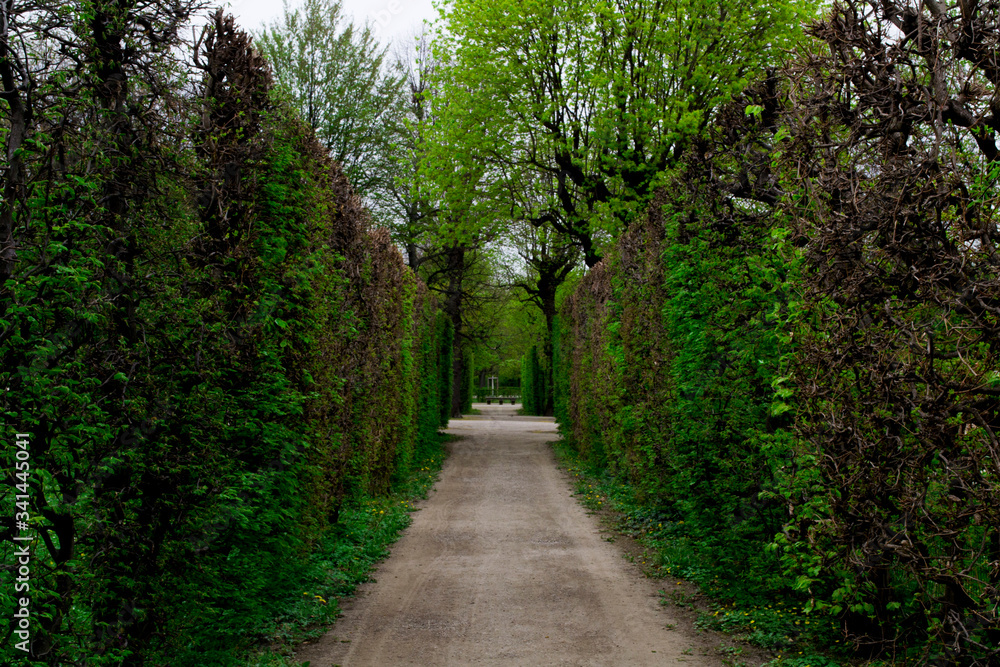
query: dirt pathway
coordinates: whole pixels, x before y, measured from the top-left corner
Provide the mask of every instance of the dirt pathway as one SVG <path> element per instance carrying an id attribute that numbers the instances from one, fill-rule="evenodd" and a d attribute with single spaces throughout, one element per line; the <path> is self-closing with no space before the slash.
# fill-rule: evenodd
<path id="1" fill-rule="evenodd" d="M 483 415 L 452 421 L 448 432 L 464 437 L 453 444 L 438 484 L 386 561 L 353 601 L 348 602 L 335 628 L 316 643 L 303 646 L 295 659 L 311 661 L 311 667 L 422 665 L 666 665 L 715 666 L 723 664 L 715 656 L 702 655 L 703 640 L 669 628 L 677 621 L 658 602 L 657 583 L 643 578 L 623 558 L 619 549 L 601 538 L 597 521 L 574 500 L 566 476 L 557 469 L 548 442 L 556 438 L 551 418 L 517 417 L 512 406 L 482 406 Z"/>

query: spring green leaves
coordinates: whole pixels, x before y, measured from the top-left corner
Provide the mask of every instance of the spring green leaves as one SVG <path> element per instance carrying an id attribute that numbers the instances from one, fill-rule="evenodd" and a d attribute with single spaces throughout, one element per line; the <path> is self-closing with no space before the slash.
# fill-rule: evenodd
<path id="1" fill-rule="evenodd" d="M 475 180 L 504 195 L 496 200 L 500 214 L 551 224 L 582 246 L 589 266 L 600 258 L 604 245 L 632 223 L 651 197 L 654 180 L 710 122 L 714 111 L 799 38 L 798 24 L 811 14 L 806 3 L 641 0 L 629 3 L 606 0 L 537 0 L 533 2 L 456 0 L 442 4 L 444 20 L 435 41 L 436 56 L 443 64 L 440 88 L 447 103 L 434 130 L 439 148 L 427 160 L 453 184 Z"/>

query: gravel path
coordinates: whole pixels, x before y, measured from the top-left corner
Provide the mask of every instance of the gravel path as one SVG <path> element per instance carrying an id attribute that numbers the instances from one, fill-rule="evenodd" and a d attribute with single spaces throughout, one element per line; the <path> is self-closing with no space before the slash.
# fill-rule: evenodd
<path id="1" fill-rule="evenodd" d="M 704 639 L 673 628 L 672 611 L 659 606 L 656 582 L 645 579 L 623 558 L 620 549 L 602 539 L 597 521 L 573 499 L 567 476 L 557 468 L 548 444 L 557 437 L 551 418 L 517 417 L 514 407 L 476 405 L 484 414 L 451 421 L 449 432 L 463 437 L 454 443 L 436 487 L 376 575 L 377 583 L 364 584 L 355 600 L 346 603 L 343 616 L 331 631 L 314 644 L 304 645 L 295 659 L 311 661 L 311 667 L 423 665 L 662 665 L 721 666 L 716 656 L 703 655 Z"/>

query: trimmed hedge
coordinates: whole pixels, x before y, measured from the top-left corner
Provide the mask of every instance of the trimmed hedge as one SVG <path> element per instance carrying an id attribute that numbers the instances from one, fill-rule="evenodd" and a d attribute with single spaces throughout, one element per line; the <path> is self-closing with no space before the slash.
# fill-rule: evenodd
<path id="1" fill-rule="evenodd" d="M 548 400 L 551 395 L 545 382 L 546 378 L 545 369 L 543 365 L 544 361 L 539 358 L 537 347 L 533 345 L 522 359 L 522 374 L 521 385 L 523 413 L 529 415 L 544 415 L 548 413 Z"/>
<path id="2" fill-rule="evenodd" d="M 416 451 L 432 445 L 448 398 L 438 385 L 450 345 L 434 300 L 406 266 L 386 231 L 373 229 L 357 195 L 307 127 L 276 99 L 266 65 L 250 48 L 249 39 L 219 12 L 203 44 L 201 97 L 185 107 L 173 96 L 183 80 L 134 60 L 163 51 L 137 49 L 113 67 L 130 83 L 128 105 L 147 107 L 142 94 L 166 96 L 150 113 L 189 115 L 138 117 L 101 97 L 109 94 L 96 78 L 37 120 L 23 155 L 27 177 L 23 200 L 4 202 L 13 213 L 20 248 L 12 277 L 3 284 L 0 302 L 0 382 L 5 388 L 0 404 L 8 432 L 29 434 L 30 475 L 4 478 L 0 508 L 13 518 L 16 493 L 26 496 L 32 534 L 31 653 L 35 664 L 227 664 L 258 639 L 292 595 L 313 551 L 352 497 L 386 493 L 394 477 L 405 476 Z M 12 568 L 0 571 L 0 613 L 11 619 L 16 606 Z M 125 9 L 108 24 L 140 41 L 146 37 Z M 144 126 L 194 128 L 192 139 L 170 142 Z M 8 629 L 0 662 L 24 658 Z M 97 72 L 106 53 L 97 49 L 82 53 Z M 15 561 L 9 524 L 0 559 Z M 4 447 L 2 466 L 13 472 L 15 448 Z M 62 72 L 40 82 L 55 91 Z M 62 117 L 91 119 L 78 125 L 55 122 Z M 151 72 L 160 77 L 157 88 L 142 77 Z"/>
<path id="3" fill-rule="evenodd" d="M 890 3 L 879 6 L 839 3 L 809 30 L 824 46 L 761 82 L 715 115 L 713 128 L 690 148 L 639 224 L 631 227 L 563 305 L 555 336 L 556 412 L 567 439 L 589 465 L 628 484 L 679 549 L 693 549 L 712 575 L 745 595 L 786 596 L 833 621 L 857 650 L 920 664 L 994 665 L 1000 657 L 1000 474 L 998 362 L 1000 283 L 997 257 L 997 150 L 991 128 L 997 79 L 982 73 L 998 40 L 997 7 L 933 17 L 935 9 Z M 914 22 L 931 26 L 916 39 L 898 37 L 896 27 Z M 940 82 L 934 95 L 921 96 L 929 79 Z"/>
<path id="4" fill-rule="evenodd" d="M 710 558 L 731 576 L 752 580 L 769 579 L 779 563 L 763 548 L 783 525 L 780 505 L 760 501 L 761 492 L 773 486 L 767 463 L 760 453 L 761 443 L 777 426 L 768 414 L 779 351 L 777 335 L 766 319 L 780 295 L 759 289 L 765 275 L 783 270 L 781 259 L 766 249 L 767 227 L 751 213 L 738 214 L 739 224 L 717 225 L 718 204 L 704 192 L 661 191 L 642 222 L 631 229 L 602 262 L 592 269 L 564 305 L 554 336 L 556 411 L 565 435 L 589 464 L 621 477 L 668 520 L 684 526 L 685 535 L 700 542 Z"/>

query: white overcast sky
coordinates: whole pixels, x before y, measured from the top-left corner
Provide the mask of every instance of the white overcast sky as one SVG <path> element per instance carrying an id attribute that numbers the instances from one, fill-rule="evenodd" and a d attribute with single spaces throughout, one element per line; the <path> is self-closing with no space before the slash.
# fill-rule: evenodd
<path id="1" fill-rule="evenodd" d="M 408 39 L 413 34 L 419 32 L 423 19 L 434 20 L 437 15 L 433 7 L 432 0 L 343 0 L 344 13 L 348 16 L 352 16 L 358 24 L 370 21 L 374 24 L 380 43 L 384 44 L 390 40 Z M 281 17 L 283 7 L 282 0 L 229 0 L 226 10 L 237 16 L 237 23 L 246 31 L 255 31 Z M 291 6 L 303 5 L 303 0 L 289 0 Z"/>

